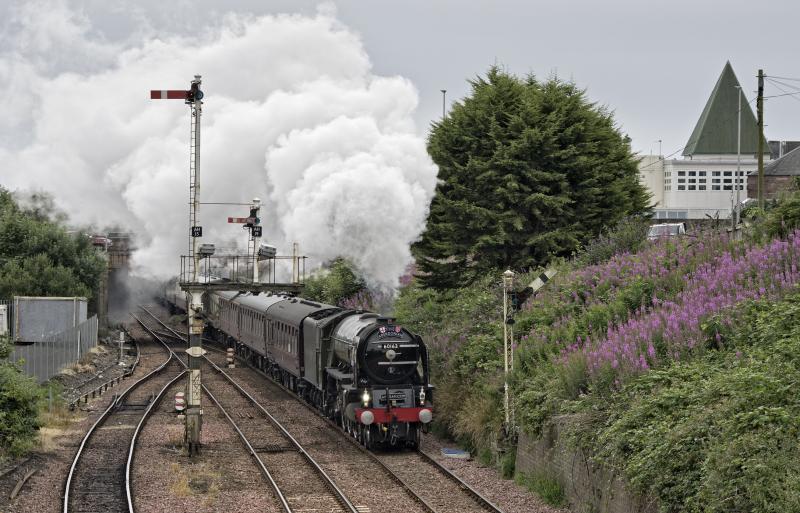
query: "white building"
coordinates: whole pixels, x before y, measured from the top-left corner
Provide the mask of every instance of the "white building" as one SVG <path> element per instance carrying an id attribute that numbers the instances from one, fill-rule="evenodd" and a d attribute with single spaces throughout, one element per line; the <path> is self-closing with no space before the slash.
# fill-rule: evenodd
<path id="1" fill-rule="evenodd" d="M 639 166 L 641 180 L 651 194 L 656 219 L 703 219 L 708 217 L 728 218 L 736 198 L 736 187 L 738 183 L 740 202 L 747 198 L 747 173 L 757 169 L 757 148 L 758 134 L 756 118 L 743 90 L 741 101 L 741 156 L 738 180 L 736 176 L 737 164 L 737 135 L 739 82 L 729 63 L 726 64 L 683 151 L 683 158 L 666 160 L 659 156 L 644 157 Z M 764 141 L 764 161 L 769 160 L 769 145 Z"/>

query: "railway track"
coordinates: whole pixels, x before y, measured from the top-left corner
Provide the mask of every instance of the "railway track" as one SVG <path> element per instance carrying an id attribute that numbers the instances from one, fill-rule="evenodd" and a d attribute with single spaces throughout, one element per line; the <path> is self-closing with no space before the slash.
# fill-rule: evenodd
<path id="1" fill-rule="evenodd" d="M 364 513 L 363 509 L 356 508 L 323 469 L 297 440 L 255 399 L 210 359 L 203 361 L 203 390 L 226 418 L 239 436 L 272 489 L 282 509 L 287 512 L 314 511 L 353 513 Z M 167 326 L 156 316 L 144 307 L 140 306 L 147 314 L 172 333 L 173 338 L 185 340 L 182 336 Z M 141 325 L 157 338 L 156 332 L 139 321 Z"/>
<path id="2" fill-rule="evenodd" d="M 318 411 L 259 370 L 249 368 L 228 370 L 227 373 L 240 379 L 269 411 L 282 422 L 293 427 L 295 437 L 299 439 L 335 480 L 340 483 L 350 497 L 374 511 L 390 511 L 444 513 L 486 512 L 503 513 L 500 509 L 484 496 L 423 451 L 375 453 L 367 450 L 351 437 L 344 434 L 334 422 L 320 415 Z M 162 327 L 168 336 L 181 340 L 186 340 L 156 316 L 148 312 Z M 288 402 L 303 406 L 304 414 L 296 413 L 286 406 Z M 350 487 L 345 484 L 354 474 L 362 477 Z M 221 366 L 225 356 L 221 351 L 215 357 Z M 382 497 L 386 499 L 376 505 L 374 497 Z M 341 464 L 342 460 L 347 460 L 350 464 Z M 270 389 L 263 390 L 266 383 Z"/>
<path id="3" fill-rule="evenodd" d="M 163 351 L 141 351 L 142 366 L 149 368 L 155 364 L 155 368 L 130 385 L 125 391 L 113 397 L 109 405 L 87 432 L 81 442 L 71 465 L 66 481 L 63 500 L 63 513 L 102 512 L 132 512 L 131 491 L 126 475 L 133 457 L 135 439 L 153 407 L 168 388 L 183 374 L 183 367 L 168 348 Z"/>

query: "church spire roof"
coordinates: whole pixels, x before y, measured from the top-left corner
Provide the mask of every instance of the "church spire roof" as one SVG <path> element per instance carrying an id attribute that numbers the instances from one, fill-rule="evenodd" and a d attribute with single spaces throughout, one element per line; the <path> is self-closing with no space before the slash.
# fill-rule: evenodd
<path id="1" fill-rule="evenodd" d="M 737 130 L 738 90 L 736 86 L 741 86 L 729 62 L 726 62 L 721 74 L 683 151 L 684 156 L 707 154 L 722 154 L 735 155 L 737 151 Z M 741 155 L 757 153 L 758 130 L 756 118 L 743 90 L 742 92 L 741 113 Z M 768 152 L 768 146 L 765 140 L 764 145 L 765 152 Z"/>

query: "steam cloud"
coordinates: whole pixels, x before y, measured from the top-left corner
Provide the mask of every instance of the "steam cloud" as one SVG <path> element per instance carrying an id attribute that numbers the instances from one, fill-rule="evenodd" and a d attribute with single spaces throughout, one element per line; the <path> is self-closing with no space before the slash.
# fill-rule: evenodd
<path id="1" fill-rule="evenodd" d="M 188 108 L 180 101 L 149 101 L 149 89 L 185 89 L 194 74 L 202 74 L 205 94 L 201 143 L 201 197 L 203 202 L 245 202 L 260 196 L 265 239 L 285 254 L 293 241 L 318 263 L 341 255 L 355 262 L 373 285 L 393 287 L 411 259 L 409 246 L 422 231 L 438 173 L 411 121 L 418 97 L 413 84 L 401 77 L 376 76 L 358 36 L 338 22 L 332 9 L 323 6 L 315 16 L 282 15 L 258 17 L 230 15 L 200 36 L 150 36 L 146 27 L 126 42 L 110 42 L 97 35 L 86 17 L 59 2 L 21 4 L 6 25 L 0 49 L 0 184 L 15 190 L 48 190 L 73 222 L 123 226 L 137 232 L 139 249 L 134 256 L 134 271 L 161 279 L 177 274 L 178 258 L 188 247 Z M 245 245 L 245 235 L 238 226 L 226 224 L 226 216 L 246 216 L 246 207 L 202 206 L 200 216 L 206 242 Z"/>

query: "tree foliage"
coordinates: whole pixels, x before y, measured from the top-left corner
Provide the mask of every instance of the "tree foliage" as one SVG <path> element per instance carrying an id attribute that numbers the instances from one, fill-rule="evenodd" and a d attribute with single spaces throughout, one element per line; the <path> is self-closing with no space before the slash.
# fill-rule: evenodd
<path id="1" fill-rule="evenodd" d="M 92 247 L 88 238 L 81 234 L 70 234 L 60 225 L 47 219 L 41 207 L 43 201 L 41 197 L 30 210 L 21 208 L 8 191 L 0 187 L 0 298 L 9 298 L 14 295 L 49 296 L 79 296 L 92 297 L 98 285 L 105 264 Z"/>
<path id="2" fill-rule="evenodd" d="M 350 298 L 361 292 L 366 290 L 366 285 L 363 279 L 357 275 L 353 265 L 343 258 L 337 258 L 331 262 L 327 269 L 321 270 L 306 280 L 303 294 L 306 298 L 334 305 L 340 305 L 345 299 Z"/>
<path id="3" fill-rule="evenodd" d="M 454 106 L 447 118 L 433 126 L 428 142 L 428 151 L 439 168 L 439 183 L 431 207 L 425 232 L 413 249 L 426 286 L 443 289 L 463 286 L 488 269 L 500 267 L 527 269 L 546 264 L 551 258 L 571 254 L 584 242 L 627 215 L 645 213 L 648 209 L 648 195 L 638 179 L 637 162 L 626 139 L 616 127 L 610 113 L 587 100 L 585 93 L 574 85 L 554 78 L 540 83 L 532 75 L 522 79 L 492 67 L 486 75 L 471 82 L 473 94 Z"/>

